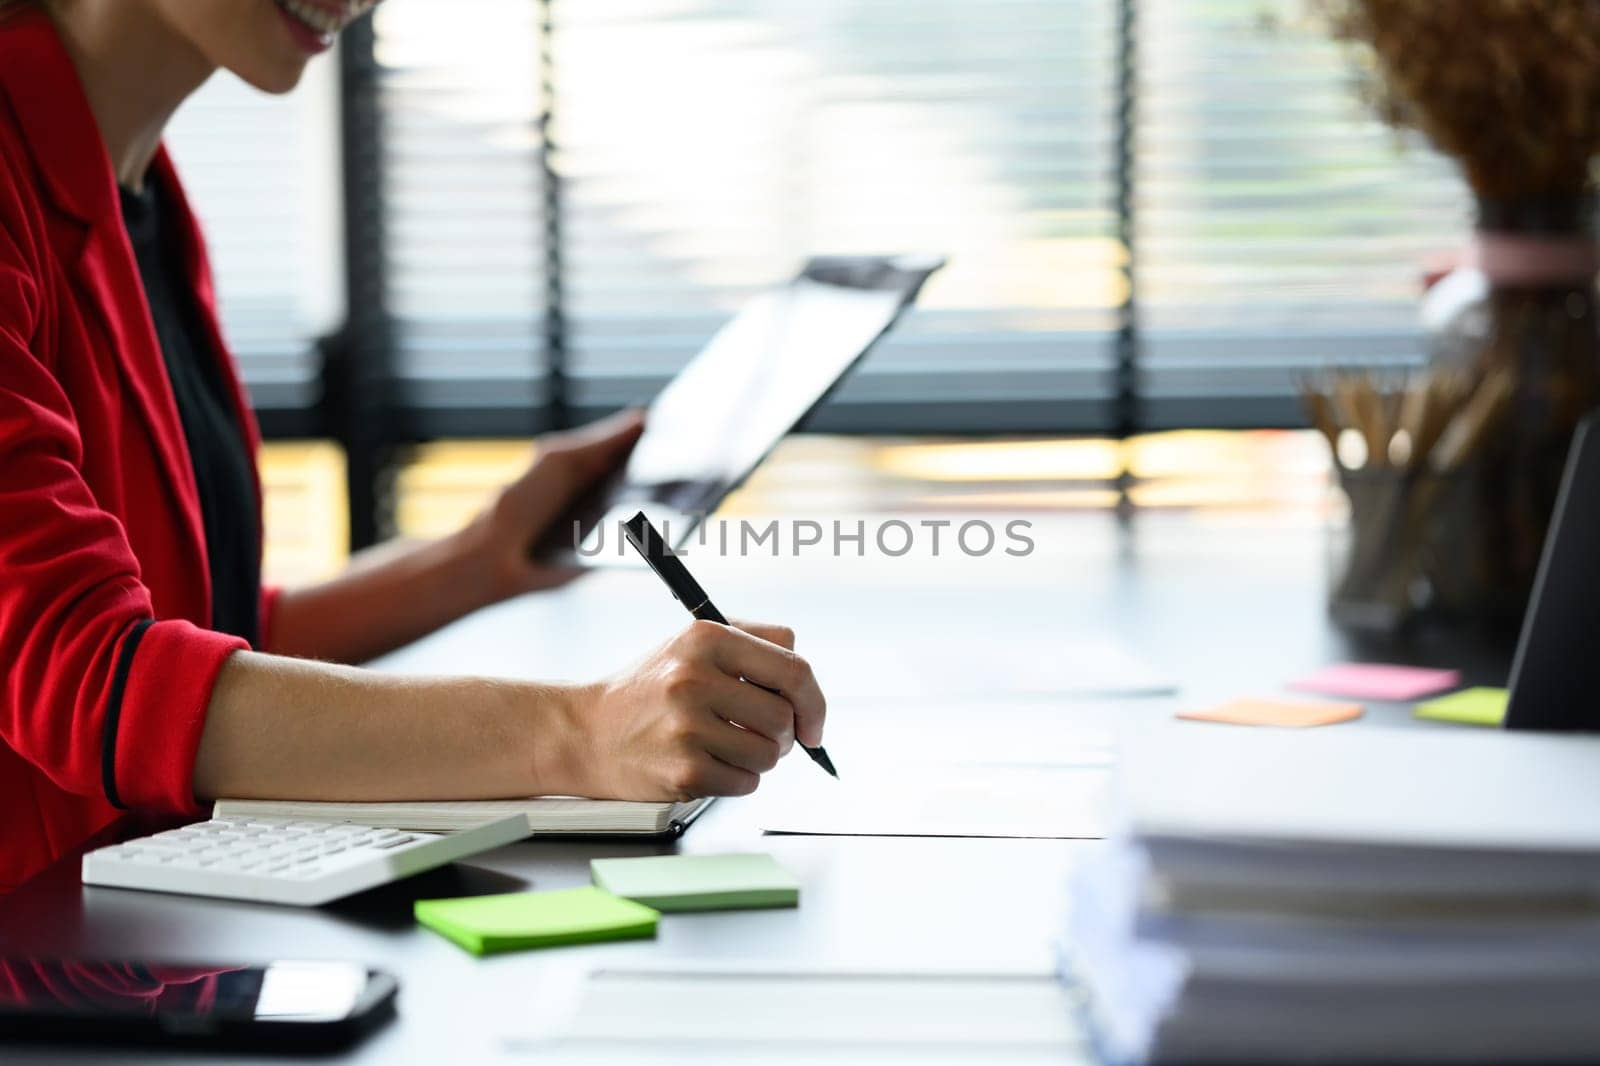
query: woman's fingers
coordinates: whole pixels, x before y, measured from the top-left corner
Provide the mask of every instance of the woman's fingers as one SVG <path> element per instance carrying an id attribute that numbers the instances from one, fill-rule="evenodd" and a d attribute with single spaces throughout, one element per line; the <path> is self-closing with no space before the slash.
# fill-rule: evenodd
<path id="1" fill-rule="evenodd" d="M 787 626 L 749 621 L 741 619 L 731 619 L 732 623 L 735 627 L 762 639 L 791 651 L 795 650 L 795 632 Z"/>
<path id="2" fill-rule="evenodd" d="M 713 717 L 706 725 L 700 741 L 705 751 L 722 763 L 760 775 L 772 770 L 784 755 L 784 745 L 760 733 L 719 717 Z"/>
<path id="3" fill-rule="evenodd" d="M 820 740 L 824 701 L 809 666 L 779 640 L 792 644 L 793 635 L 782 627 L 758 627 L 776 641 L 714 622 L 695 622 L 633 670 L 612 680 L 583 689 L 582 711 L 572 722 L 585 738 L 578 743 L 591 759 L 580 782 L 586 796 L 650 799 L 749 794 L 799 739 L 813 744 Z"/>
<path id="4" fill-rule="evenodd" d="M 551 436 L 544 441 L 550 452 L 561 456 L 570 463 L 579 482 L 586 483 L 611 471 L 642 434 L 644 422 L 642 410 L 629 409 L 571 431 Z"/>
<path id="5" fill-rule="evenodd" d="M 723 762 L 703 752 L 697 757 L 689 759 L 676 782 L 676 791 L 679 796 L 694 798 L 713 796 L 746 796 L 756 791 L 760 779 L 758 774 Z"/>
<path id="6" fill-rule="evenodd" d="M 808 747 L 821 744 L 826 712 L 825 699 L 809 664 L 789 648 L 736 628 L 718 626 L 714 623 L 696 623 L 716 665 L 730 677 L 741 678 L 777 691 L 791 706 L 797 739 Z"/>
<path id="7" fill-rule="evenodd" d="M 739 732 L 753 734 L 766 744 L 771 744 L 780 759 L 792 749 L 795 739 L 793 707 L 783 696 L 768 692 L 754 685 L 724 677 L 711 689 L 707 704 L 717 720 L 734 726 Z M 731 758 L 723 751 L 717 750 L 718 756 L 737 765 L 755 768 L 743 760 Z"/>

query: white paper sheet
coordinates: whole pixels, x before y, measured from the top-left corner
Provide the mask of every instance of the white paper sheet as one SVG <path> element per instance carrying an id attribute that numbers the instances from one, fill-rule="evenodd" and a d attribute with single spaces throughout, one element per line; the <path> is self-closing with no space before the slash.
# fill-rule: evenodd
<path id="1" fill-rule="evenodd" d="M 895 642 L 874 668 L 886 691 L 906 690 L 953 695 L 981 694 L 987 698 L 1051 696 L 1084 699 L 1163 697 L 1177 693 L 1177 682 L 1116 640 L 1081 634 L 1040 634 L 1028 639 L 993 640 L 987 633 L 964 632 L 955 627 Z"/>
<path id="2" fill-rule="evenodd" d="M 1072 994 L 1054 978 L 643 971 L 595 973 L 585 982 L 571 1017 L 548 1035 L 527 1034 L 507 1040 L 507 1050 L 559 1062 L 816 1062 L 822 1055 L 854 1061 L 974 1062 L 1071 1064 L 1088 1060 L 1074 1016 Z"/>
<path id="3" fill-rule="evenodd" d="M 1110 770 L 1102 767 L 1061 767 L 923 764 L 862 767 L 843 782 L 812 774 L 801 780 L 792 775 L 761 800 L 760 826 L 767 833 L 819 835 L 1098 839 L 1105 835 L 1108 822 Z"/>

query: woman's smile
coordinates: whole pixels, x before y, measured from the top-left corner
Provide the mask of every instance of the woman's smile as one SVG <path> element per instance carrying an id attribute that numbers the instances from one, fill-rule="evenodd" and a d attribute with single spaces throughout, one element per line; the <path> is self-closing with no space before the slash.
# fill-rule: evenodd
<path id="1" fill-rule="evenodd" d="M 328 49 L 340 31 L 376 4 L 377 0 L 273 0 L 284 17 L 299 44 L 309 52 L 316 53 Z"/>

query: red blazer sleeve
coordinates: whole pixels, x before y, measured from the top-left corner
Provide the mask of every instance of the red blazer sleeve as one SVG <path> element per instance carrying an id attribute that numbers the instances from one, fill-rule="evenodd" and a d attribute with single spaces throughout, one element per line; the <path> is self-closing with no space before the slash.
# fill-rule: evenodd
<path id="1" fill-rule="evenodd" d="M 177 620 L 153 621 L 152 601 L 119 520 L 100 509 L 80 473 L 82 449 L 73 409 L 55 376 L 32 349 L 41 311 L 40 267 L 32 254 L 9 164 L 0 157 L 0 662 L 6 698 L 0 700 L 0 737 L 64 790 L 86 795 L 102 793 L 115 805 L 193 814 L 192 768 L 212 687 L 223 660 L 246 642 Z"/>

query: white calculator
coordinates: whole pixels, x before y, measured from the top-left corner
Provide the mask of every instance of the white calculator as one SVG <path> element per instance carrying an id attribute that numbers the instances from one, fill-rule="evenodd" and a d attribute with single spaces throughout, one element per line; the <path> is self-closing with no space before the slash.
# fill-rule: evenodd
<path id="1" fill-rule="evenodd" d="M 312 907 L 525 838 L 529 831 L 526 817 L 519 814 L 448 834 L 412 832 L 341 822 L 318 822 L 268 818 L 214 819 L 86 853 L 82 863 L 82 881 L 86 885 L 109 886 Z"/>

